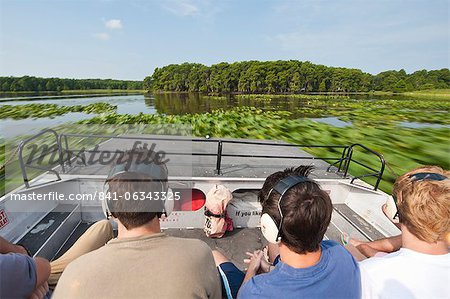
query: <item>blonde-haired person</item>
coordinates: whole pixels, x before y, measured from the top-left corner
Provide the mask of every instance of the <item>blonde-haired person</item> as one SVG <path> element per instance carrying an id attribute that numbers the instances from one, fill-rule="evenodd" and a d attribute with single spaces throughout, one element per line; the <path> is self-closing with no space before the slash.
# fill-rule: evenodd
<path id="1" fill-rule="evenodd" d="M 394 184 L 393 194 L 398 208 L 400 227 L 402 233 L 392 245 L 394 250 L 400 247 L 398 251 L 382 256 L 373 257 L 360 262 L 363 298 L 448 298 L 450 291 L 449 281 L 450 275 L 450 257 L 448 250 L 447 240 L 450 229 L 450 172 L 436 166 L 423 166 L 415 169 L 399 177 Z"/>

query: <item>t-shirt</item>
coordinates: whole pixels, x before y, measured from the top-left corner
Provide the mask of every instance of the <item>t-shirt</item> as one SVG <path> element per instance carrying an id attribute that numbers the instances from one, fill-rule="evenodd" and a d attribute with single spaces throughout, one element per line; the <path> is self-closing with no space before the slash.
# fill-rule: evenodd
<path id="1" fill-rule="evenodd" d="M 199 240 L 169 237 L 163 233 L 159 233 L 148 236 L 135 238 L 113 239 L 104 246 L 80 257 L 69 264 L 63 273 L 57 285 L 52 298 L 129 298 L 221 298 L 221 287 L 219 277 L 210 248 L 203 242 Z"/>
<path id="2" fill-rule="evenodd" d="M 449 298 L 450 294 L 450 254 L 440 255 L 431 255 L 419 253 L 402 247 L 399 251 L 380 257 L 373 257 L 360 262 L 363 298 Z"/>
<path id="3" fill-rule="evenodd" d="M 33 258 L 26 255 L 13 253 L 6 254 L 0 254 L 0 298 L 28 298 L 34 290 L 36 286 L 36 266 Z"/>
<path id="4" fill-rule="evenodd" d="M 360 274 L 358 264 L 346 249 L 334 241 L 322 241 L 321 246 L 322 251 L 320 259 L 316 265 L 306 268 L 294 268 L 280 261 L 271 272 L 264 274 L 257 275 L 243 285 L 238 294 L 238 298 L 281 298 L 285 299 L 290 298 L 360 298 L 361 292 Z"/>

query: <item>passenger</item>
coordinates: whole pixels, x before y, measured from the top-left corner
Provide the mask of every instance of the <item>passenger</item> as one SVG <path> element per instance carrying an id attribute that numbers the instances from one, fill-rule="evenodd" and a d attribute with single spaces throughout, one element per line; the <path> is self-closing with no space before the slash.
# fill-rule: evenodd
<path id="1" fill-rule="evenodd" d="M 272 244 L 269 248 L 269 256 L 274 256 L 274 251 L 279 251 L 279 255 L 275 260 L 273 266 L 265 262 L 262 251 L 249 252 L 248 269 L 245 276 L 219 252 L 214 252 L 215 258 L 225 282 L 224 286 L 228 294 L 235 295 L 241 282 L 243 282 L 238 294 L 239 298 L 345 298 L 359 298 L 361 294 L 360 274 L 358 266 L 353 257 L 340 245 L 333 241 L 322 241 L 331 219 L 332 205 L 330 198 L 319 186 L 317 182 L 307 178 L 313 167 L 307 166 L 301 166 L 295 169 L 291 168 L 272 174 L 267 178 L 259 195 L 259 199 L 262 205 L 261 230 L 266 239 Z"/>
<path id="2" fill-rule="evenodd" d="M 50 265 L 47 259 L 38 257 L 34 258 L 30 257 L 27 249 L 21 245 L 15 245 L 0 237 L 0 298 L 27 298 L 38 299 L 50 297 L 47 281 L 50 274 Z"/>
<path id="3" fill-rule="evenodd" d="M 79 256 L 99 248 L 104 245 L 113 237 L 113 230 L 111 225 L 108 220 L 102 220 L 92 225 L 75 243 L 66 253 L 56 260 L 51 262 L 41 257 L 31 258 L 31 253 L 22 245 L 14 245 L 0 237 L 0 298 L 31 298 L 36 299 L 50 296 L 49 289 L 53 289 L 56 285 L 61 275 L 68 264 Z"/>
<path id="4" fill-rule="evenodd" d="M 113 195 L 107 206 L 107 211 L 118 224 L 118 237 L 99 249 L 86 254 L 71 262 L 64 271 L 53 294 L 54 298 L 169 298 L 221 298 L 221 293 L 219 276 L 209 247 L 203 242 L 198 240 L 170 237 L 161 232 L 159 217 L 167 211 L 166 205 L 167 201 L 156 200 L 157 194 L 162 200 L 163 192 L 168 192 L 167 175 L 167 167 L 154 156 L 153 163 L 137 164 L 138 157 L 131 152 L 127 152 L 127 165 L 117 163 L 108 179 L 108 194 Z M 134 194 L 152 196 L 155 200 L 126 200 L 132 198 Z"/>
<path id="5" fill-rule="evenodd" d="M 413 170 L 399 177 L 394 184 L 393 195 L 396 199 L 402 235 L 388 240 L 376 241 L 368 245 L 378 250 L 387 252 L 396 250 L 401 247 L 398 251 L 379 257 L 373 257 L 360 262 L 363 298 L 448 298 L 450 291 L 449 281 L 450 265 L 450 258 L 446 237 L 450 230 L 450 172 L 435 166 L 425 166 Z"/>
<path id="6" fill-rule="evenodd" d="M 89 227 L 77 241 L 59 258 L 51 262 L 50 261 L 51 269 L 51 273 L 48 282 L 50 288 L 54 289 L 58 281 L 68 264 L 77 258 L 85 254 L 95 250 L 103 246 L 114 237 L 111 223 L 107 220 L 100 220 Z"/>

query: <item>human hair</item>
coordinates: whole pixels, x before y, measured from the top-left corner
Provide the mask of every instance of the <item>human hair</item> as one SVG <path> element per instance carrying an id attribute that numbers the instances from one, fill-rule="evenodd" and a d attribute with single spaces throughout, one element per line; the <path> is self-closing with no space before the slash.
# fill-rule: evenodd
<path id="1" fill-rule="evenodd" d="M 393 191 L 393 195 L 396 199 L 398 210 L 400 223 L 406 226 L 409 231 L 420 240 L 430 243 L 445 240 L 447 234 L 450 230 L 450 173 L 437 166 L 423 166 L 414 169 L 397 178 L 394 184 Z M 447 177 L 447 180 L 418 179 L 413 176 L 418 173 L 435 173 Z"/>
<path id="2" fill-rule="evenodd" d="M 299 254 L 304 254 L 308 252 L 313 252 L 318 250 L 321 242 L 331 220 L 332 208 L 332 203 L 328 194 L 322 190 L 317 182 L 311 180 L 300 183 L 289 189 L 284 195 L 280 203 L 280 207 L 283 214 L 283 220 L 280 231 L 281 241 L 293 251 Z M 296 168 L 288 168 L 283 171 L 276 172 L 267 177 L 258 197 L 262 205 L 262 213 L 266 213 L 270 215 L 279 226 L 282 217 L 278 210 L 278 202 L 281 195 L 276 192 L 270 192 L 281 180 L 289 176 L 294 175 L 303 176 L 307 177 L 314 167 L 310 166 L 300 166 Z"/>
<path id="3" fill-rule="evenodd" d="M 157 193 L 159 198 L 160 191 L 167 189 L 167 167 L 163 164 L 156 164 L 161 161 L 155 161 L 156 158 L 153 151 L 139 149 L 141 150 L 128 151 L 125 153 L 128 165 L 127 171 L 119 172 L 107 180 L 111 212 L 112 216 L 116 217 L 127 229 L 139 227 L 151 221 L 156 217 L 160 217 L 163 210 L 163 203 L 160 198 L 154 200 Z M 143 163 L 136 161 L 142 158 L 142 154 L 148 157 L 153 157 L 151 161 L 146 163 L 154 163 L 157 167 L 161 167 L 159 175 L 164 176 L 160 178 L 154 178 L 145 173 L 141 173 L 129 168 L 132 163 Z"/>

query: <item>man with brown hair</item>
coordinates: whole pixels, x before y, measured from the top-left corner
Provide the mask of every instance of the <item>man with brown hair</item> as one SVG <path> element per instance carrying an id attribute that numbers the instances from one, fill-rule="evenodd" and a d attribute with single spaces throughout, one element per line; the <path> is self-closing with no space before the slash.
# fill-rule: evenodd
<path id="1" fill-rule="evenodd" d="M 393 194 L 398 210 L 400 226 L 402 233 L 400 239 L 395 237 L 390 240 L 380 241 L 374 245 L 367 244 L 383 251 L 399 250 L 381 257 L 376 256 L 360 262 L 363 298 L 447 298 L 450 293 L 449 281 L 450 265 L 450 258 L 446 236 L 450 230 L 450 172 L 436 166 L 427 166 L 417 168 L 399 177 L 394 184 Z"/>
<path id="2" fill-rule="evenodd" d="M 210 249 L 205 243 L 199 240 L 170 237 L 161 232 L 159 217 L 168 212 L 166 203 L 171 197 L 167 181 L 168 174 L 166 166 L 154 159 L 148 164 L 137 163 L 135 153 L 126 153 L 133 162 L 126 165 L 117 163 L 114 167 L 107 181 L 109 198 L 106 202 L 106 212 L 118 223 L 118 237 L 99 249 L 84 255 L 71 262 L 64 271 L 58 283 L 53 298 L 197 298 L 221 298 L 220 280 Z"/>
<path id="3" fill-rule="evenodd" d="M 228 293 L 234 294 L 233 289 L 240 286 L 236 283 L 237 277 L 244 281 L 238 293 L 238 298 L 359 298 L 361 293 L 360 286 L 360 275 L 358 265 L 351 255 L 340 245 L 333 241 L 322 241 L 331 219 L 332 209 L 332 203 L 328 194 L 322 190 L 317 182 L 307 177 L 312 168 L 308 166 L 301 166 L 295 169 L 291 168 L 274 173 L 267 178 L 260 192 L 259 199 L 262 205 L 261 229 L 264 236 L 271 244 L 269 248 L 269 256 L 274 256 L 274 250 L 280 252 L 271 265 L 264 261 L 261 250 L 250 254 L 247 273 L 239 276 L 227 260 L 219 252 L 214 252 L 214 256 L 225 282 L 232 282 L 224 288 L 232 289 Z M 256 275 L 261 272 L 265 274 Z"/>

